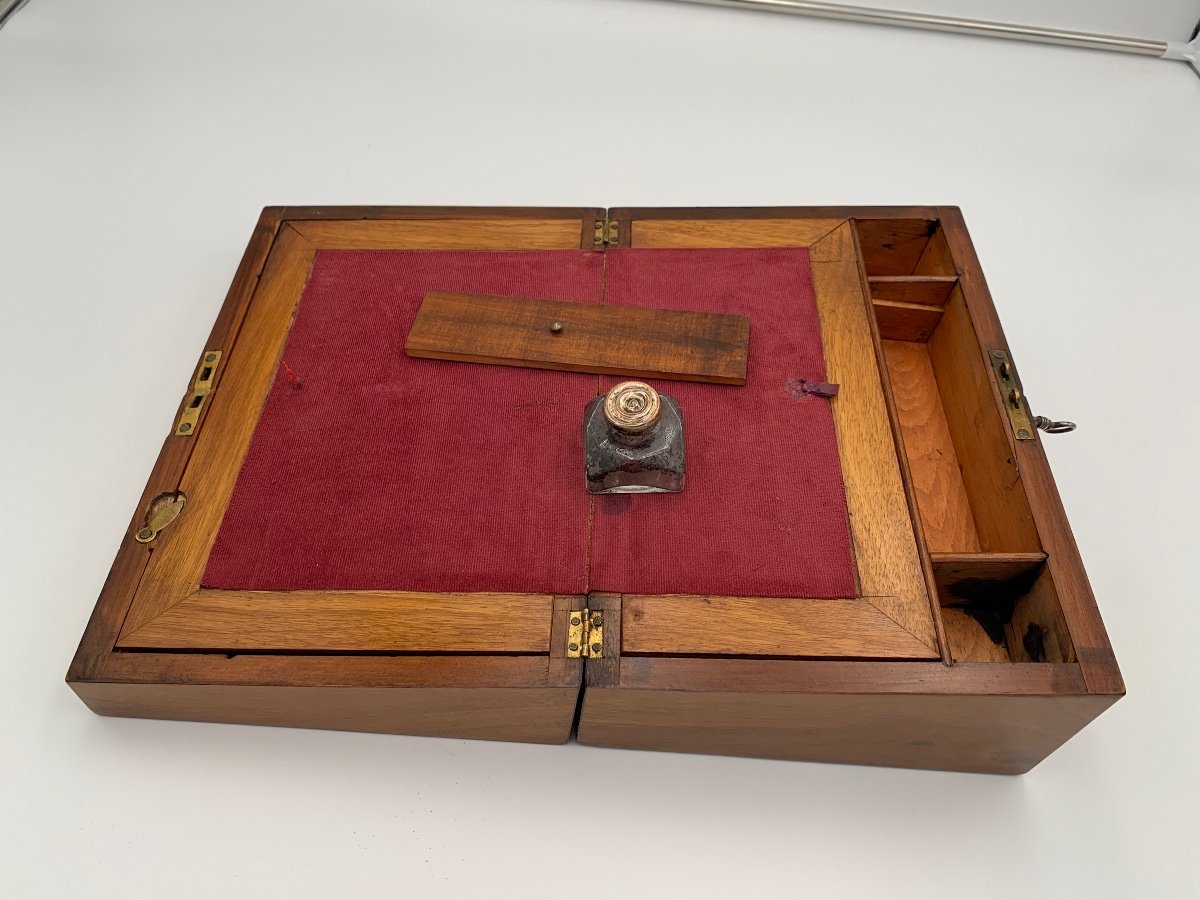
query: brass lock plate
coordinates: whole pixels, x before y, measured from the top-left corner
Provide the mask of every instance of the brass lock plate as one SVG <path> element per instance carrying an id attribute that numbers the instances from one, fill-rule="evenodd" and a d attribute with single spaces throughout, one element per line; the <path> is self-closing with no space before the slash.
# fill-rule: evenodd
<path id="1" fill-rule="evenodd" d="M 1010 355 L 1007 350 L 995 349 L 989 352 L 990 363 L 1015 437 L 1022 441 L 1034 440 L 1035 429 L 1026 399 Z"/>

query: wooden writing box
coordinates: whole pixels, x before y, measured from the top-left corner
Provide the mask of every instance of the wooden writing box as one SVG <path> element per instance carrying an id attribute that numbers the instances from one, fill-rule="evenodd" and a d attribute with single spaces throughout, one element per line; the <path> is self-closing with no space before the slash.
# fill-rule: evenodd
<path id="1" fill-rule="evenodd" d="M 578 741 L 593 745 L 1004 773 L 1026 772 L 1119 698 L 1125 690 L 966 227 L 957 208 L 557 209 L 277 207 L 264 210 L 72 663 L 67 682 L 99 714 L 543 742 Z M 707 299 L 729 313 L 752 307 L 747 386 L 659 384 L 680 399 L 688 429 L 688 487 L 679 495 L 636 495 L 634 505 L 599 506 L 586 492 L 575 446 L 586 400 L 608 383 L 590 375 L 406 358 L 402 352 L 415 301 L 425 289 L 688 308 Z M 712 426 L 707 409 L 747 397 L 756 444 L 732 444 L 749 428 Z M 840 384 L 836 398 L 805 397 L 788 375 Z M 810 320 L 817 339 L 803 365 L 788 330 Z M 741 487 L 713 482 L 713 471 L 742 472 L 756 479 Z M 834 484 L 836 498 L 808 501 Z"/>

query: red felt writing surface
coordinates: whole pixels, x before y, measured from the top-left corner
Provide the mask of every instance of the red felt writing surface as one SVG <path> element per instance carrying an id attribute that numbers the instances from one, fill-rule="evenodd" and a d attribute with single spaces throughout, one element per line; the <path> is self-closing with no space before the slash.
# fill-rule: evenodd
<path id="1" fill-rule="evenodd" d="M 443 290 L 550 298 L 595 303 L 600 295 L 603 254 L 577 251 L 512 252 L 324 251 L 318 253 L 273 385 L 204 574 L 204 586 L 255 590 L 352 589 L 579 593 L 584 587 L 589 498 L 582 488 L 581 410 L 595 391 L 595 379 L 565 373 L 412 359 L 404 354 L 405 337 L 427 290 Z"/>
<path id="2" fill-rule="evenodd" d="M 824 367 L 807 255 L 803 250 L 613 250 L 505 252 L 322 251 L 318 254 L 279 368 L 203 577 L 205 587 L 253 590 L 369 590 L 692 593 L 822 597 L 854 596 L 855 583 L 844 497 L 829 399 L 788 391 L 789 379 L 824 380 Z M 747 386 L 740 387 L 662 382 L 656 386 L 680 400 L 687 430 L 688 486 L 684 493 L 590 497 L 583 484 L 582 411 L 601 386 L 596 376 L 408 358 L 403 344 L 426 291 L 432 290 L 641 306 L 748 314 L 752 319 Z"/>
<path id="3" fill-rule="evenodd" d="M 826 374 L 807 250 L 799 249 L 713 250 L 631 250 L 608 252 L 605 303 L 746 314 L 751 320 L 747 384 L 738 388 L 677 382 L 651 382 L 679 402 L 684 416 L 687 479 L 685 490 L 677 494 L 600 495 L 596 501 L 590 582 L 593 590 L 649 594 L 688 593 L 735 596 L 852 597 L 856 590 L 846 505 L 830 400 L 788 390 L 793 380 L 823 381 Z M 605 378 L 603 388 L 617 381 Z"/>

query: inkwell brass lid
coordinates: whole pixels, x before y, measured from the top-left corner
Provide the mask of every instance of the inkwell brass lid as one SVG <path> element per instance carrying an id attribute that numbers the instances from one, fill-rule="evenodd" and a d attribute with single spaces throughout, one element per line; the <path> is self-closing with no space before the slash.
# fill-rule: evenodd
<path id="1" fill-rule="evenodd" d="M 661 403 L 657 391 L 648 384 L 637 381 L 626 381 L 616 385 L 606 394 L 603 406 L 603 413 L 606 420 L 614 429 L 628 435 L 641 435 L 653 429 L 661 415 Z"/>

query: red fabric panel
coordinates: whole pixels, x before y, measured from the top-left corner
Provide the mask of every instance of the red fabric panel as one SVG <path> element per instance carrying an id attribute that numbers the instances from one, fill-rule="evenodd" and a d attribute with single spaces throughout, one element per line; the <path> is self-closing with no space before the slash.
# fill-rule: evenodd
<path id="1" fill-rule="evenodd" d="M 348 589 L 578 593 L 589 589 L 630 592 L 829 597 L 854 596 L 856 586 L 829 399 L 787 389 L 798 380 L 822 381 L 825 372 L 806 252 L 798 250 L 635 250 L 631 251 L 469 252 L 322 251 L 318 255 L 280 366 L 201 582 L 208 587 L 257 590 Z M 684 493 L 589 497 L 583 480 L 582 415 L 598 384 L 595 377 L 525 369 L 409 359 L 402 346 L 425 291 L 434 289 L 598 302 L 603 277 L 609 303 L 747 313 L 752 318 L 748 384 L 743 388 L 663 382 L 656 386 L 680 400 L 686 422 L 688 485 Z"/>
<path id="2" fill-rule="evenodd" d="M 595 393 L 596 378 L 556 372 L 411 359 L 402 347 L 425 292 L 432 289 L 599 302 L 603 255 L 591 252 L 415 252 L 323 251 L 318 254 L 273 385 L 201 582 L 208 587 L 257 590 L 354 589 L 579 593 L 584 590 L 590 499 L 584 487 L 581 424 L 584 407 Z"/>
<path id="3" fill-rule="evenodd" d="M 824 359 L 807 250 L 798 249 L 736 250 L 608 250 L 605 303 L 747 314 L 751 319 L 747 385 L 739 387 L 656 381 L 655 387 L 678 400 L 685 420 L 686 488 L 679 494 L 604 495 L 596 497 L 590 588 L 602 591 L 827 598 L 855 596 L 856 582 L 836 437 L 829 398 L 789 391 L 789 380 L 825 381 Z M 602 379 L 605 390 L 617 379 Z"/>

